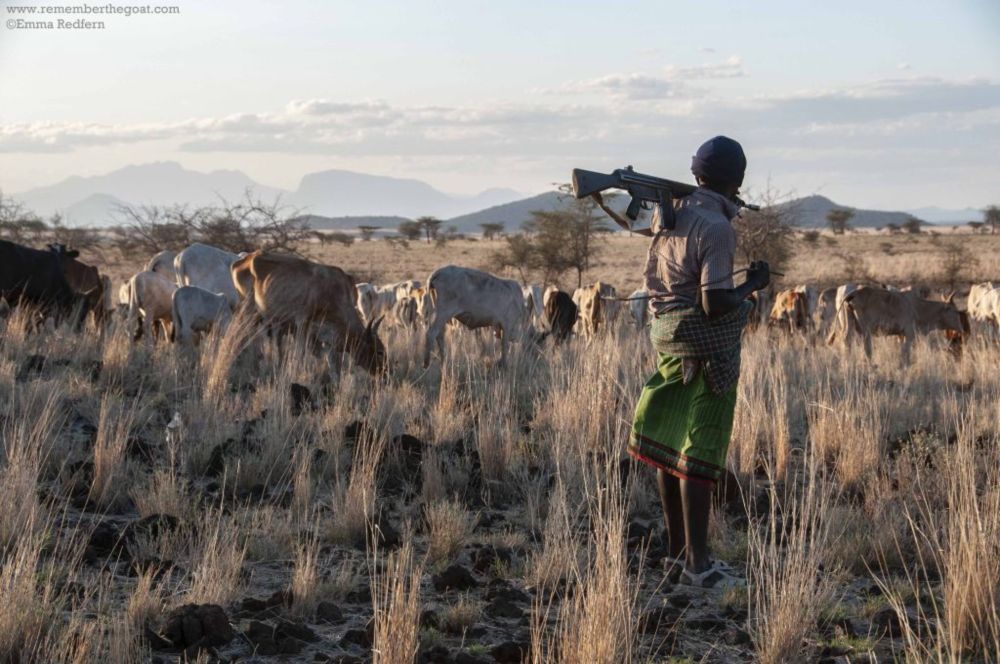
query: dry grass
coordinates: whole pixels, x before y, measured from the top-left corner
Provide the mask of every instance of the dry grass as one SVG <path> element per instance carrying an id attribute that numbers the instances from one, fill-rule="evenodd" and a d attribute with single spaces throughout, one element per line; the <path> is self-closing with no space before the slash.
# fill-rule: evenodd
<path id="1" fill-rule="evenodd" d="M 19 310 L 0 322 L 0 583 L 6 603 L 0 614 L 0 659 L 7 661 L 148 661 L 142 630 L 185 601 L 221 603 L 232 615 L 242 598 L 292 589 L 288 617 L 310 621 L 320 600 L 333 599 L 345 607 L 350 627 L 365 626 L 370 580 L 378 662 L 409 662 L 435 639 L 450 648 L 479 648 L 523 634 L 523 625 L 495 620 L 481 596 L 490 577 L 534 593 L 530 659 L 536 662 L 646 662 L 673 656 L 700 661 L 783 661 L 820 658 L 816 619 L 831 612 L 851 618 L 880 660 L 990 661 L 1000 649 L 1000 457 L 1000 346 L 974 340 L 957 363 L 937 339 L 918 339 L 910 366 L 901 367 L 897 342 L 878 338 L 872 364 L 858 351 L 756 331 L 746 339 L 730 463 L 746 499 L 712 515 L 712 541 L 718 555 L 747 575 L 751 588 L 742 596 L 695 598 L 689 613 L 728 611 L 725 634 L 703 635 L 679 624 L 668 633 L 645 634 L 638 628 L 644 607 L 661 605 L 667 592 L 660 569 L 643 563 L 627 532 L 661 524 L 651 473 L 641 466 L 622 484 L 619 464 L 635 398 L 654 361 L 647 337 L 624 323 L 586 344 L 580 340 L 538 352 L 514 345 L 506 368 L 494 367 L 475 335 L 448 330 L 448 359 L 420 368 L 421 330 L 385 329 L 392 369 L 384 383 L 346 365 L 336 376 L 301 338 L 277 344 L 242 322 L 206 339 L 193 354 L 132 344 L 122 324 L 99 340 L 92 328 L 80 336 L 64 326 L 33 328 L 29 313 Z M 844 264 L 828 252 L 861 252 L 867 270 L 883 282 L 906 283 L 910 271 L 938 260 L 934 240 L 896 238 L 892 257 L 864 253 L 870 238 L 847 236 L 835 247 L 802 245 L 785 281 L 830 283 L 843 278 Z M 447 261 L 482 267 L 496 243 L 457 242 L 444 250 L 415 244 L 389 261 L 381 242 L 324 250 L 323 259 L 349 269 L 377 265 L 383 281 L 426 274 Z M 128 542 L 132 558 L 176 562 L 177 568 L 133 573 L 119 554 L 84 556 L 90 534 L 103 521 L 119 526 L 156 514 L 177 517 L 179 527 Z M 635 286 L 646 242 L 614 237 L 588 280 L 606 279 L 625 291 Z M 430 578 L 444 564 L 471 566 L 481 548 L 510 549 L 512 560 L 478 569 L 481 590 L 435 595 Z M 423 519 L 427 526 L 387 555 L 371 528 Z M 430 606 L 454 633 L 484 631 L 483 643 L 418 630 L 420 613 Z M 996 238 L 978 238 L 973 250 L 984 273 L 1000 273 Z M 869 624 L 875 608 L 895 610 L 904 636 L 891 639 Z M 309 388 L 315 407 L 293 414 L 289 387 L 294 381 Z M 404 432 L 421 441 L 420 468 L 396 444 Z M 735 629 L 747 629 L 752 643 L 733 646 L 727 637 Z M 875 582 L 884 589 L 878 604 L 857 592 Z M 33 353 L 48 358 L 42 370 L 23 370 Z M 238 639 L 226 656 L 248 655 Z"/>

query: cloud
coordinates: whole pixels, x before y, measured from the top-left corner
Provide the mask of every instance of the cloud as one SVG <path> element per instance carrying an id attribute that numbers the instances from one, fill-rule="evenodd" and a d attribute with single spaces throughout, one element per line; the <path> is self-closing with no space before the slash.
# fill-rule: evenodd
<path id="1" fill-rule="evenodd" d="M 911 70 L 912 68 L 910 64 L 906 62 L 901 62 L 897 64 L 897 69 L 900 70 Z"/>
<path id="2" fill-rule="evenodd" d="M 561 87 L 557 91 L 564 94 L 601 93 L 618 99 L 639 100 L 653 100 L 686 97 L 694 95 L 698 92 L 683 83 L 666 78 L 635 73 L 629 74 L 614 74 L 588 80 L 572 82 Z"/>
<path id="3" fill-rule="evenodd" d="M 724 63 L 708 64 L 692 67 L 685 67 L 667 66 L 666 71 L 666 78 L 674 80 L 687 79 L 691 80 L 702 79 L 718 79 L 743 77 L 745 75 L 740 57 L 734 55 L 727 58 Z"/>

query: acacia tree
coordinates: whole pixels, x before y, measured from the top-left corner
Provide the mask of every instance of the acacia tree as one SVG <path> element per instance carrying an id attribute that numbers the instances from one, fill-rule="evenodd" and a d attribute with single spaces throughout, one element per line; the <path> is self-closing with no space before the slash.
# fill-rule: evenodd
<path id="1" fill-rule="evenodd" d="M 358 226 L 361 237 L 363 241 L 371 241 L 375 231 L 379 229 L 379 226 L 365 225 Z"/>
<path id="2" fill-rule="evenodd" d="M 922 222 L 920 219 L 911 216 L 902 224 L 902 228 L 909 234 L 919 234 L 922 229 Z"/>
<path id="3" fill-rule="evenodd" d="M 495 223 L 486 222 L 488 223 L 481 223 L 480 226 L 483 232 L 483 238 L 486 240 L 493 240 L 504 231 L 505 224 L 501 222 Z"/>
<path id="4" fill-rule="evenodd" d="M 763 190 L 752 194 L 752 198 L 760 203 L 760 211 L 743 210 L 733 223 L 737 239 L 736 255 L 739 262 L 745 264 L 759 260 L 767 261 L 773 269 L 778 269 L 790 259 L 794 251 L 793 243 L 794 229 L 799 220 L 800 212 L 798 205 L 792 202 L 792 192 L 780 192 L 769 179 Z"/>
<path id="5" fill-rule="evenodd" d="M 419 239 L 422 233 L 422 226 L 416 221 L 408 220 L 400 222 L 397 228 L 398 234 L 407 241 L 415 241 Z"/>
<path id="6" fill-rule="evenodd" d="M 989 205 L 983 212 L 983 221 L 985 225 L 990 227 L 990 234 L 996 234 L 1000 228 L 1000 208 L 996 205 Z"/>
<path id="7" fill-rule="evenodd" d="M 429 244 L 437 238 L 440 229 L 443 223 L 443 221 L 432 216 L 425 216 L 417 218 L 416 222 L 423 232 L 427 243 Z"/>
<path id="8" fill-rule="evenodd" d="M 826 218 L 830 228 L 835 235 L 843 235 L 850 227 L 849 223 L 855 214 L 853 210 L 840 208 L 834 208 L 827 213 Z"/>

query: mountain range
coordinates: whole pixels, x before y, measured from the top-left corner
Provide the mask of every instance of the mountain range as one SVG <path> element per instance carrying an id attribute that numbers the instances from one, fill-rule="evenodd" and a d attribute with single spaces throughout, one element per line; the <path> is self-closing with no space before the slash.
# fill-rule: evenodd
<path id="1" fill-rule="evenodd" d="M 342 170 L 328 170 L 305 175 L 295 190 L 285 190 L 260 184 L 238 170 L 220 170 L 204 173 L 186 169 L 176 162 L 159 162 L 129 166 L 98 176 L 87 177 L 73 176 L 60 182 L 11 195 L 44 218 L 58 212 L 70 226 L 104 226 L 116 223 L 117 211 L 122 205 L 169 205 L 180 203 L 192 206 L 214 205 L 223 200 L 238 202 L 248 190 L 267 201 L 280 199 L 281 203 L 306 215 L 314 227 L 331 230 L 356 230 L 361 224 L 393 229 L 404 219 L 427 215 L 445 219 L 445 226 L 454 226 L 464 233 L 480 232 L 482 223 L 502 223 L 508 232 L 517 230 L 537 210 L 556 210 L 568 204 L 563 196 L 552 191 L 529 197 L 507 188 L 488 189 L 473 196 L 449 195 L 420 180 L 365 174 Z M 900 211 L 867 210 L 841 205 L 823 196 L 814 195 L 779 204 L 790 213 L 797 227 L 820 228 L 827 226 L 826 215 L 833 208 L 849 208 L 856 213 L 849 223 L 858 228 L 900 225 L 913 216 L 929 223 L 956 224 L 981 219 L 981 212 L 971 208 L 953 210 L 931 207 Z M 626 197 L 620 196 L 614 206 L 624 208 Z"/>

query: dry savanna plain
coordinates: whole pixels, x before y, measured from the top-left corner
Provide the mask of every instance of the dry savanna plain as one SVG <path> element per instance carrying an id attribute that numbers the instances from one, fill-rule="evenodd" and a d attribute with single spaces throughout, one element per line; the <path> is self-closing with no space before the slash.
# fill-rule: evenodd
<path id="1" fill-rule="evenodd" d="M 188 353 L 166 342 L 134 344 L 123 320 L 78 334 L 66 325 L 35 328 L 28 313 L 17 309 L 0 322 L 0 659 L 7 662 L 280 661 L 612 664 L 622 662 L 997 662 L 1000 640 L 1000 343 L 976 329 L 958 358 L 939 337 L 920 337 L 906 367 L 894 338 L 877 339 L 871 362 L 860 350 L 762 327 L 747 333 L 727 481 L 719 489 L 709 534 L 715 554 L 748 579 L 745 591 L 693 590 L 664 572 L 661 514 L 652 471 L 628 462 L 624 447 L 635 400 L 655 361 L 647 334 L 624 318 L 594 339 L 538 348 L 515 344 L 505 366 L 498 366 L 492 338 L 449 329 L 446 358 L 421 368 L 422 330 L 383 325 L 390 369 L 384 382 L 347 365 L 337 374 L 304 342 L 277 344 L 243 318 Z M 797 238 L 782 283 L 827 286 L 850 281 L 927 285 L 939 292 L 1000 276 L 1000 236 L 918 235 Z M 378 284 L 426 275 L 445 263 L 486 268 L 502 242 L 469 240 L 405 248 L 382 241 L 303 247 L 310 256 Z M 647 244 L 642 238 L 605 238 L 584 282 L 607 281 L 626 294 L 638 286 Z M 110 250 L 81 258 L 120 280 L 141 268 L 149 256 L 120 256 Z M 949 269 L 947 246 L 965 247 Z"/>

